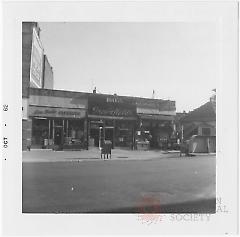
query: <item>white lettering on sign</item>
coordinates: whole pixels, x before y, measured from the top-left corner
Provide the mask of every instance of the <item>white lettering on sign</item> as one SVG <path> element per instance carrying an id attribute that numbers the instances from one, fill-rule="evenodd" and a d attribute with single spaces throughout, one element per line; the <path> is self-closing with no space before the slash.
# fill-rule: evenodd
<path id="1" fill-rule="evenodd" d="M 132 116 L 134 115 L 133 111 L 132 111 L 128 109 L 121 109 L 117 108 L 113 109 L 102 109 L 96 106 L 92 108 L 92 113 L 98 115 L 116 116 Z"/>
<path id="2" fill-rule="evenodd" d="M 29 114 L 30 116 L 55 117 L 67 117 L 80 118 L 84 118 L 86 114 L 86 111 L 84 110 L 79 109 L 79 110 L 72 109 L 48 108 L 40 107 L 30 106 L 30 110 Z"/>
<path id="3" fill-rule="evenodd" d="M 151 114 L 156 115 L 154 114 L 159 115 L 176 115 L 176 111 L 170 111 L 172 110 L 166 111 L 161 111 L 158 109 L 151 108 L 147 108 L 137 107 L 137 113 L 140 114 Z"/>
<path id="4" fill-rule="evenodd" d="M 107 102 L 110 103 L 123 103 L 122 99 L 121 98 L 117 98 L 107 97 Z"/>

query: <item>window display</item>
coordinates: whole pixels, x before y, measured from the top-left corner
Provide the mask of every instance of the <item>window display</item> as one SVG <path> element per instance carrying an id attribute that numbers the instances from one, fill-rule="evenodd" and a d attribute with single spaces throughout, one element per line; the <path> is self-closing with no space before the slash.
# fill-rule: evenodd
<path id="1" fill-rule="evenodd" d="M 37 118 L 33 118 L 32 129 L 32 148 L 54 148 L 54 146 L 59 146 L 67 149 L 71 147 L 71 146 L 75 146 L 75 148 L 81 148 L 84 144 L 84 120 L 76 119 L 67 119 Z"/>

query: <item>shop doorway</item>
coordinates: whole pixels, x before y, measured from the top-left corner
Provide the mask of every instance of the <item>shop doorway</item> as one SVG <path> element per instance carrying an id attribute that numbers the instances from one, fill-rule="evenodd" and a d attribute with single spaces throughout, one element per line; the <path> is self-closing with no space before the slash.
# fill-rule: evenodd
<path id="1" fill-rule="evenodd" d="M 90 131 L 89 144 L 89 146 L 92 146 L 99 147 L 99 133 L 100 127 L 103 127 L 103 121 L 99 120 L 95 121 L 90 121 L 89 127 Z"/>
<path id="2" fill-rule="evenodd" d="M 55 145 L 59 145 L 59 146 L 63 144 L 63 128 L 61 127 L 55 127 L 54 136 L 54 143 Z"/>

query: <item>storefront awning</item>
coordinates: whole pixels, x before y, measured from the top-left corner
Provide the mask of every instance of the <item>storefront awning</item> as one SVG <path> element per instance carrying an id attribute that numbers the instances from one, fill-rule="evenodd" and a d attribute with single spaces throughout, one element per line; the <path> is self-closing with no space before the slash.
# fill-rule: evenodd
<path id="1" fill-rule="evenodd" d="M 32 117 L 39 117 L 46 118 L 50 117 L 65 118 L 85 118 L 86 116 L 86 110 L 82 109 L 78 109 L 60 108 L 51 107 L 35 106 L 29 106 L 29 116 Z"/>
<path id="2" fill-rule="evenodd" d="M 150 115 L 142 114 L 138 114 L 138 116 L 142 119 L 147 120 L 151 119 L 149 120 L 165 120 L 170 121 L 174 119 L 174 116 L 160 115 Z"/>
<path id="3" fill-rule="evenodd" d="M 176 111 L 174 110 L 160 110 L 157 108 L 145 108 L 137 107 L 137 113 L 139 114 L 154 115 L 165 115 L 172 116 L 176 115 Z"/>
<path id="4" fill-rule="evenodd" d="M 88 118 L 102 119 L 106 119 L 121 120 L 137 120 L 137 118 L 135 117 L 127 117 L 113 116 L 107 116 L 93 115 L 88 115 Z"/>

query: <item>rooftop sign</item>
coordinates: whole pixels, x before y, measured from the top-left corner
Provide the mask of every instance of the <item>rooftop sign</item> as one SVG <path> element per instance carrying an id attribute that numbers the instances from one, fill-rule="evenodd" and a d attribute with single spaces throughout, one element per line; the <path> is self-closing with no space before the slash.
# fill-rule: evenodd
<path id="1" fill-rule="evenodd" d="M 36 28 L 33 28 L 32 43 L 31 61 L 30 72 L 30 80 L 31 86 L 39 88 L 43 87 L 42 86 L 42 80 L 43 62 L 43 48 L 39 38 L 35 29 Z"/>

